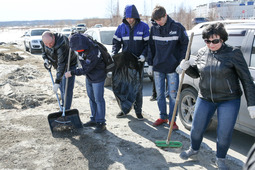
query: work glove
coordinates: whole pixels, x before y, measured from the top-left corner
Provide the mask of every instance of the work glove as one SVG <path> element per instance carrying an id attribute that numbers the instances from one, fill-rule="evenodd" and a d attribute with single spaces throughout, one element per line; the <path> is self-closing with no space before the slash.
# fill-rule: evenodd
<path id="1" fill-rule="evenodd" d="M 175 71 L 177 72 L 175 73 L 181 74 L 182 72 L 182 68 L 181 70 L 180 66 L 178 66 Z"/>
<path id="2" fill-rule="evenodd" d="M 196 61 L 197 57 L 193 55 L 190 55 L 189 62 L 190 65 L 192 66 L 196 65 Z"/>
<path id="3" fill-rule="evenodd" d="M 249 113 L 251 118 L 254 119 L 255 117 L 255 106 L 249 106 L 248 109 Z"/>
<path id="4" fill-rule="evenodd" d="M 44 65 L 46 68 L 50 68 L 50 64 L 48 60 L 49 59 L 44 59 Z"/>
<path id="5" fill-rule="evenodd" d="M 53 92 L 56 93 L 57 93 L 58 89 L 60 88 L 60 84 L 55 83 L 53 86 Z"/>
<path id="6" fill-rule="evenodd" d="M 108 72 L 107 75 L 108 78 L 111 78 L 112 76 L 112 72 Z"/>
<path id="7" fill-rule="evenodd" d="M 190 65 L 190 63 L 188 59 L 187 61 L 183 59 L 180 63 L 179 66 L 182 70 L 187 70 L 187 69 Z"/>
<path id="8" fill-rule="evenodd" d="M 152 76 L 153 72 L 153 66 L 149 66 L 147 71 L 148 75 Z"/>
<path id="9" fill-rule="evenodd" d="M 138 61 L 143 62 L 145 61 L 145 57 L 142 55 L 140 55 L 138 59 Z"/>

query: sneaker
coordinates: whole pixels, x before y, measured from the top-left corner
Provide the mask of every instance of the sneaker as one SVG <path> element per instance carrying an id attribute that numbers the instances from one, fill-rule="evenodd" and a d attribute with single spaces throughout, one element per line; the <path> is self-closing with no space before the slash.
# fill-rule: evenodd
<path id="1" fill-rule="evenodd" d="M 172 128 L 172 130 L 179 130 L 179 128 L 176 123 L 175 121 Z M 169 122 L 169 127 L 171 124 L 171 122 Z"/>
<path id="2" fill-rule="evenodd" d="M 143 120 L 143 118 L 142 114 L 136 114 L 138 120 Z"/>
<path id="3" fill-rule="evenodd" d="M 100 133 L 106 130 L 106 127 L 104 123 L 97 123 L 96 128 L 94 131 L 94 133 Z"/>
<path id="4" fill-rule="evenodd" d="M 162 119 L 160 118 L 156 120 L 153 124 L 153 126 L 158 126 L 164 123 L 167 123 L 168 121 L 168 119 Z"/>
<path id="5" fill-rule="evenodd" d="M 122 118 L 126 116 L 126 114 L 122 112 L 118 113 L 119 114 L 115 117 L 118 118 Z"/>
<path id="6" fill-rule="evenodd" d="M 217 158 L 216 156 L 216 165 L 217 165 L 219 170 L 228 170 L 229 169 L 225 163 L 225 158 Z"/>
<path id="7" fill-rule="evenodd" d="M 156 95 L 152 95 L 150 98 L 150 101 L 156 101 L 157 99 Z"/>
<path id="8" fill-rule="evenodd" d="M 96 122 L 90 120 L 89 122 L 83 124 L 83 127 L 95 127 L 96 126 Z"/>
<path id="9" fill-rule="evenodd" d="M 179 155 L 180 157 L 181 158 L 185 160 L 186 160 L 193 155 L 195 155 L 199 152 L 194 150 L 190 147 L 189 149 L 183 152 Z"/>

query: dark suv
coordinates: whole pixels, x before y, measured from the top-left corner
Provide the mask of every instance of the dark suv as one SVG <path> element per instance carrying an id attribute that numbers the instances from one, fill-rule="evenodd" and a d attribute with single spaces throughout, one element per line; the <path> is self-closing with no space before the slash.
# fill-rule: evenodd
<path id="1" fill-rule="evenodd" d="M 252 77 L 255 78 L 255 20 L 254 22 L 234 24 L 228 23 L 225 27 L 229 35 L 228 39 L 225 43 L 237 47 L 242 50 L 244 57 L 249 67 Z M 178 105 L 178 111 L 179 117 L 181 121 L 185 128 L 190 130 L 193 118 L 194 109 L 197 96 L 198 92 L 198 85 L 199 79 L 194 79 L 185 74 Z M 255 137 L 255 119 L 251 119 L 249 113 L 247 109 L 247 104 L 244 95 L 242 95 L 241 102 L 240 111 L 235 125 L 235 129 Z M 198 50 L 205 45 L 201 35 L 203 28 L 199 29 L 193 30 L 194 35 L 191 48 L 191 55 L 196 55 Z M 216 116 L 212 118 L 211 125 L 217 122 Z M 255 95 L 255 94 L 248 94 L 251 95 Z"/>
<path id="2" fill-rule="evenodd" d="M 194 25 L 204 22 L 208 22 L 209 20 L 205 18 L 201 17 L 197 17 L 197 18 L 192 19 L 192 24 Z"/>

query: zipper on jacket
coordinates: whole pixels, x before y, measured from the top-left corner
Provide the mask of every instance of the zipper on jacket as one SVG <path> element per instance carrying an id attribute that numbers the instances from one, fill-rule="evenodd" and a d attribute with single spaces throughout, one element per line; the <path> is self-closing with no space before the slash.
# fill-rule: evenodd
<path id="1" fill-rule="evenodd" d="M 232 89 L 231 88 L 230 84 L 228 80 L 226 80 L 228 85 L 228 87 L 231 93 L 233 93 Z"/>
<path id="2" fill-rule="evenodd" d="M 211 99 L 214 104 L 212 89 L 212 73 L 211 75 L 212 69 L 211 71 L 212 67 L 212 60 L 211 58 L 210 72 L 210 87 Z M 214 52 L 213 54 L 213 59 L 214 57 Z"/>

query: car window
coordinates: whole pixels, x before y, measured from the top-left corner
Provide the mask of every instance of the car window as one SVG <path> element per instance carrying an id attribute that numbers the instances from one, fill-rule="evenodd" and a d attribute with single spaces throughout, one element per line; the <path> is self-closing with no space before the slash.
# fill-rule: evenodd
<path id="1" fill-rule="evenodd" d="M 112 45 L 112 41 L 115 31 L 116 30 L 111 30 L 113 31 L 101 31 L 100 34 L 101 42 L 104 44 L 108 45 Z"/>
<path id="2" fill-rule="evenodd" d="M 43 34 L 43 32 L 48 31 L 50 30 L 32 30 L 31 32 L 31 36 L 39 36 Z"/>
<path id="3" fill-rule="evenodd" d="M 246 32 L 246 30 L 227 30 L 228 34 L 228 39 L 225 43 L 235 47 L 241 48 L 242 43 L 244 38 L 245 38 Z M 202 34 L 196 34 L 198 35 L 194 35 L 191 48 L 191 54 L 193 55 L 197 55 L 198 50 L 203 47 L 205 46 L 205 44 L 202 38 Z"/>

